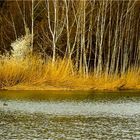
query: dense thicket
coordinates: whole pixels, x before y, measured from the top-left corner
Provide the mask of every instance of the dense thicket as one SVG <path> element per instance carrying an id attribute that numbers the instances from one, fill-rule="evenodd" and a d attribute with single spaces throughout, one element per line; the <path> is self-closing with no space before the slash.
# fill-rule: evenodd
<path id="1" fill-rule="evenodd" d="M 10 43 L 22 36 L 26 34 L 26 29 L 29 28 L 30 32 L 34 34 L 33 52 L 39 54 L 45 58 L 46 60 L 51 59 L 53 63 L 58 58 L 65 58 L 72 59 L 77 69 L 86 74 L 89 72 L 94 71 L 96 75 L 104 71 L 106 74 L 113 73 L 123 73 L 132 68 L 138 69 L 140 65 L 140 2 L 137 0 L 120 1 L 108 0 L 99 1 L 95 0 L 49 0 L 43 1 L 39 0 L 31 1 L 21 1 L 6 1 L 0 4 L 0 50 L 2 54 L 11 51 Z"/>

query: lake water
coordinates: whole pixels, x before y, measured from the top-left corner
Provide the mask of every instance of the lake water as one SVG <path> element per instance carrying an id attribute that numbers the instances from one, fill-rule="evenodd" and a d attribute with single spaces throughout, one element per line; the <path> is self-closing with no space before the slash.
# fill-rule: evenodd
<path id="1" fill-rule="evenodd" d="M 0 94 L 0 140 L 19 139 L 36 139 L 63 140 L 96 140 L 100 139 L 104 140 L 108 139 L 113 140 L 140 140 L 140 92 L 135 92 L 131 91 L 127 92 L 107 93 L 103 93 L 76 91 L 72 92 L 68 91 L 54 91 L 56 92 L 44 91 L 1 91 Z"/>

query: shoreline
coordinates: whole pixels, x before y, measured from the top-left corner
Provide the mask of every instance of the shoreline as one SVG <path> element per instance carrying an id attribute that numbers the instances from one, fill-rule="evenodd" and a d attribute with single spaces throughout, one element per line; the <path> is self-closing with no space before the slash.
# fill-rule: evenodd
<path id="1" fill-rule="evenodd" d="M 101 88 L 97 87 L 99 88 L 92 87 L 88 86 L 90 87 L 76 87 L 60 86 L 55 86 L 45 85 L 47 86 L 41 85 L 38 86 L 34 85 L 14 85 L 16 86 L 6 87 L 2 89 L 0 89 L 0 91 L 23 91 L 21 90 L 26 91 L 40 91 L 38 90 L 43 91 L 43 90 L 46 91 L 86 91 L 101 92 L 113 92 L 128 91 L 140 91 L 140 87 L 139 85 L 135 87 L 128 88 L 122 87 L 124 88 L 117 88 L 99 87 Z"/>

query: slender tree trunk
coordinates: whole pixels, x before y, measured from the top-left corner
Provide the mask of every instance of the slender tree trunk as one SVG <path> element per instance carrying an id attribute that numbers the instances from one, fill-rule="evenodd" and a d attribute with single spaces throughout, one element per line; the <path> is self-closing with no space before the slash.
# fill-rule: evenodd
<path id="1" fill-rule="evenodd" d="M 31 47 L 31 54 L 33 52 L 33 48 L 34 38 L 34 0 L 32 0 L 32 28 L 31 33 L 32 31 L 31 36 L 32 34 Z"/>

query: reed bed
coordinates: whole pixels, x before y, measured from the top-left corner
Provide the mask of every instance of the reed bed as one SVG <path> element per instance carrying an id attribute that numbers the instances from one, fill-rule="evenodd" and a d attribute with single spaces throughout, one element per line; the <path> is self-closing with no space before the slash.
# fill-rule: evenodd
<path id="1" fill-rule="evenodd" d="M 106 75 L 104 71 L 101 75 L 97 75 L 93 73 L 89 73 L 86 77 L 81 73 L 77 71 L 72 61 L 64 59 L 65 60 L 58 59 L 53 65 L 51 60 L 46 63 L 44 62 L 39 58 L 35 57 L 29 57 L 23 60 L 16 60 L 13 58 L 4 58 L 0 60 L 0 89 L 16 89 L 25 90 L 30 89 L 35 90 L 33 89 L 41 90 L 39 89 L 48 90 L 62 89 L 69 90 L 110 90 L 131 89 L 140 89 L 140 71 L 138 70 L 131 70 L 127 72 L 122 74 L 112 75 L 110 74 Z"/>

